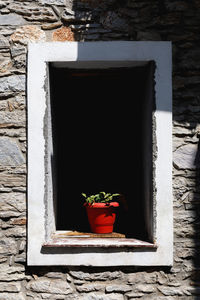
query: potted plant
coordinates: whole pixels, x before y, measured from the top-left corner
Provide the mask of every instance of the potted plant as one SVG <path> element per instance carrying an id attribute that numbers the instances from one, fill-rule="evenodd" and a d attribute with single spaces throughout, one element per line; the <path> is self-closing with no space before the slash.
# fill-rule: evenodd
<path id="1" fill-rule="evenodd" d="M 88 219 L 92 233 L 112 233 L 113 231 L 113 226 L 115 221 L 116 215 L 116 209 L 119 205 L 119 203 L 117 202 L 113 202 L 113 198 L 120 195 L 121 194 L 114 194 L 102 192 L 99 193 L 94 195 L 87 196 L 85 193 L 82 193 L 85 202 L 84 205 L 86 208 Z"/>

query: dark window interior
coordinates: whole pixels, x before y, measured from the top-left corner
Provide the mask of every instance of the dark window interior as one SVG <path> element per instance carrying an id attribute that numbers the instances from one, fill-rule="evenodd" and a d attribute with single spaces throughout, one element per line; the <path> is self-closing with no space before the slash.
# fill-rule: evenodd
<path id="1" fill-rule="evenodd" d="M 155 107 L 154 98 L 154 62 L 149 62 L 142 66 L 128 68 L 82 69 L 58 68 L 49 63 L 51 98 L 51 103 L 53 130 L 54 158 L 53 156 L 54 192 L 56 198 L 57 230 L 72 230 L 88 232 L 89 228 L 81 193 L 91 194 L 101 191 L 122 193 L 121 199 L 114 231 L 125 234 L 127 238 L 136 238 L 149 241 L 153 240 L 153 230 L 152 167 L 152 113 Z"/>

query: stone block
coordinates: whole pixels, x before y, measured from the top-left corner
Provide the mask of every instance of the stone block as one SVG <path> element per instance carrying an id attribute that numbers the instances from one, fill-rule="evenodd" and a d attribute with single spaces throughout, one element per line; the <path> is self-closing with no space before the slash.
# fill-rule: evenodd
<path id="1" fill-rule="evenodd" d="M 5 4 L 4 0 L 1 0 L 0 3 L 0 9 L 6 7 L 6 2 Z"/>
<path id="2" fill-rule="evenodd" d="M 11 283 L 5 282 L 0 282 L 0 291 L 3 292 L 20 292 L 21 288 L 21 284 L 18 282 L 9 282 Z"/>
<path id="3" fill-rule="evenodd" d="M 6 282 L 22 280 L 27 278 L 30 276 L 26 276 L 25 273 L 25 267 L 20 265 L 16 266 L 10 266 L 6 264 L 0 264 L 0 281 L 4 281 Z M 16 299 L 17 298 L 13 299 L 16 300 Z M 16 295 L 15 296 L 16 298 Z"/>
<path id="4" fill-rule="evenodd" d="M 14 258 L 14 262 L 17 263 L 25 264 L 26 262 L 26 253 L 24 252 L 20 254 L 15 256 Z"/>
<path id="5" fill-rule="evenodd" d="M 90 293 L 92 294 L 82 295 L 84 296 L 79 296 L 78 300 L 124 300 L 124 296 L 121 294 L 111 294 L 107 295 L 103 294 Z"/>
<path id="6" fill-rule="evenodd" d="M 15 294 L 17 293 L 1 293 L 0 297 L 1 297 L 0 299 L 3 300 L 24 300 L 26 299 L 24 295 L 21 293 Z"/>
<path id="7" fill-rule="evenodd" d="M 5 193 L 0 195 L 0 208 L 1 206 L 0 214 L 0 218 L 5 218 L 16 217 L 20 216 L 23 212 L 25 212 L 26 207 L 26 203 L 25 194 L 23 193 Z"/>
<path id="8" fill-rule="evenodd" d="M 13 191 L 16 192 L 24 192 L 24 190 L 26 186 L 26 179 L 25 175 L 8 175 L 4 173 L 0 174 L 0 181 L 4 188 L 12 188 Z M 9 189 L 6 191 L 4 192 L 9 192 Z"/>
<path id="9" fill-rule="evenodd" d="M 40 3 L 44 5 L 44 4 L 51 5 L 65 6 L 66 2 L 66 0 L 39 0 Z"/>
<path id="10" fill-rule="evenodd" d="M 108 280 L 108 281 L 121 278 L 122 277 L 122 273 L 120 271 L 108 272 L 110 271 L 105 272 L 95 273 L 87 273 L 80 271 L 70 271 L 70 275 L 76 279 L 90 281 L 96 280 L 100 281 L 104 281 Z"/>
<path id="11" fill-rule="evenodd" d="M 137 291 L 145 293 L 153 293 L 155 291 L 155 287 L 149 284 L 140 284 L 136 287 Z"/>
<path id="12" fill-rule="evenodd" d="M 62 280 L 51 280 L 44 278 L 43 278 L 33 281 L 32 281 L 27 285 L 27 289 L 30 289 L 31 291 L 43 293 L 58 294 L 68 295 L 68 294 L 72 293 L 72 290 L 70 286 L 66 281 Z"/>
<path id="13" fill-rule="evenodd" d="M 54 300 L 66 300 L 66 295 L 62 295 L 58 294 L 60 295 L 53 294 L 43 293 L 39 295 L 43 298 L 41 299 L 51 300 L 49 299 Z M 72 300 L 76 299 L 76 296 L 75 298 L 71 298 L 67 297 L 67 300 L 71 299 Z M 35 296 L 33 297 L 34 299 L 35 300 Z"/>
<path id="14" fill-rule="evenodd" d="M 0 78 L 0 92 L 9 92 L 7 91 L 18 92 L 25 91 L 25 75 L 11 75 L 13 76 L 3 77 L 5 78 Z"/>
<path id="15" fill-rule="evenodd" d="M 52 40 L 55 41 L 72 41 L 76 40 L 74 38 L 74 34 L 71 29 L 72 28 L 67 27 L 63 27 L 61 28 L 60 28 L 54 31 L 52 36 Z"/>
<path id="16" fill-rule="evenodd" d="M 11 75 L 11 71 L 10 73 L 12 67 L 12 63 L 10 59 L 5 58 L 1 58 L 3 59 L 0 59 L 0 74 L 1 78 L 3 76 L 7 76 Z M 1 45 L 2 45 L 3 48 L 5 46 L 6 48 L 6 43 L 5 45 L 3 41 L 2 44 L 1 43 L 1 41 L 0 43 L 1 44 L 0 46 L 1 49 Z M 1 40 L 1 36 L 0 38 Z"/>
<path id="17" fill-rule="evenodd" d="M 25 24 L 26 22 L 23 18 L 23 17 L 16 14 L 7 14 L 5 15 L 0 15 L 0 26 L 5 25 L 9 25 L 16 26 Z"/>
<path id="18" fill-rule="evenodd" d="M 2 254 L 7 256 L 8 255 L 17 254 L 18 250 L 17 252 L 17 242 L 16 244 L 15 240 L 8 238 L 1 238 L 0 243 L 0 252 L 1 256 Z M 1 287 L 0 290 L 1 292 Z"/>
<path id="19" fill-rule="evenodd" d="M 11 50 L 11 54 L 12 58 L 16 57 L 17 56 L 26 54 L 26 48 L 24 46 L 18 45 L 14 45 L 9 49 Z"/>
<path id="20" fill-rule="evenodd" d="M 25 160 L 22 154 L 16 141 L 6 137 L 0 137 L 0 166 L 16 166 L 21 165 L 25 163 Z"/>
<path id="21" fill-rule="evenodd" d="M 18 127 L 25 127 L 26 122 L 25 117 L 25 111 L 18 110 L 15 110 L 11 111 L 4 111 L 0 112 L 0 128 Z M 20 103 L 19 104 L 20 106 Z"/>
<path id="22" fill-rule="evenodd" d="M 8 39 L 7 39 L 2 35 L 0 35 L 0 49 L 8 48 L 10 45 Z"/>
<path id="23" fill-rule="evenodd" d="M 19 238 L 26 237 L 26 228 L 21 226 L 17 227 L 18 226 L 14 226 L 13 228 L 8 229 L 4 231 L 6 237 Z"/>
<path id="24" fill-rule="evenodd" d="M 69 8 L 65 8 L 65 9 L 62 14 L 62 20 L 65 22 L 76 22 L 74 23 L 83 22 L 87 22 L 93 20 L 93 16 L 94 18 L 92 11 L 80 11 L 76 12 L 72 10 Z"/>
<path id="25" fill-rule="evenodd" d="M 185 11 L 189 9 L 189 3 L 188 3 L 185 1 L 173 1 L 173 2 L 168 0 L 166 1 L 165 2 L 165 6 L 167 10 L 168 11 L 172 12 L 177 11 L 181 11 L 181 12 Z"/>
<path id="26" fill-rule="evenodd" d="M 143 295 L 144 297 L 144 293 L 132 291 L 132 292 L 127 293 L 126 295 L 127 299 L 131 299 L 129 300 L 133 299 L 137 299 L 142 297 Z M 143 297 L 142 299 L 144 299 Z"/>
<path id="27" fill-rule="evenodd" d="M 100 19 L 100 23 L 102 24 L 104 28 L 109 29 L 116 31 L 121 31 L 123 32 L 128 30 L 128 25 L 126 19 L 123 18 L 119 16 L 116 12 L 112 11 L 107 11 L 106 13 L 102 15 Z"/>
<path id="28" fill-rule="evenodd" d="M 194 135 L 194 131 L 193 133 L 190 129 L 183 127 L 174 127 L 173 130 L 173 134 L 176 136 L 180 136 L 178 137 L 183 136 L 188 136 L 192 135 L 190 136 Z"/>
<path id="29" fill-rule="evenodd" d="M 183 296 L 184 294 L 184 293 L 181 289 L 181 288 L 168 287 L 162 286 L 163 287 L 158 287 L 158 290 L 165 296 Z"/>
<path id="30" fill-rule="evenodd" d="M 152 31 L 154 32 L 144 31 L 138 31 L 137 34 L 137 40 L 144 41 L 160 41 L 162 40 L 160 34 L 156 32 Z"/>
<path id="31" fill-rule="evenodd" d="M 128 292 L 132 290 L 132 287 L 128 285 L 124 284 L 115 284 L 111 285 L 107 285 L 106 287 L 106 291 L 107 293 L 116 292 L 124 293 Z"/>
<path id="32" fill-rule="evenodd" d="M 64 276 L 64 274 L 59 272 L 54 271 L 50 272 L 52 271 L 49 272 L 44 275 L 49 278 L 56 279 L 64 279 L 65 274 Z M 69 280 L 66 281 L 71 282 L 70 277 Z"/>
<path id="33" fill-rule="evenodd" d="M 62 22 L 58 21 L 59 22 L 49 23 L 44 24 L 40 27 L 44 30 L 51 30 L 61 27 L 63 25 Z"/>
<path id="34" fill-rule="evenodd" d="M 128 278 L 127 279 L 128 283 L 136 285 L 134 284 L 139 283 L 141 282 L 151 284 L 156 283 L 157 279 L 157 275 L 158 274 L 154 273 L 138 272 L 136 273 L 134 273 L 128 274 Z"/>
<path id="35" fill-rule="evenodd" d="M 193 49 L 188 49 L 180 55 L 179 60 L 180 58 L 180 63 L 179 67 L 183 69 L 199 69 L 199 65 L 195 62 L 198 61 L 200 58 L 200 52 L 199 48 Z M 195 56 L 195 60 L 194 58 Z"/>
<path id="36" fill-rule="evenodd" d="M 82 285 L 77 287 L 77 291 L 82 293 L 83 292 L 89 292 L 98 291 L 104 289 L 104 285 L 100 284 L 84 284 Z"/>
<path id="37" fill-rule="evenodd" d="M 175 151 L 173 157 L 173 162 L 175 167 L 179 169 L 195 169 L 200 166 L 199 163 L 199 153 L 198 144 L 189 144 L 182 146 Z"/>
<path id="38" fill-rule="evenodd" d="M 46 36 L 44 32 L 38 26 L 32 25 L 26 25 L 18 28 L 16 30 L 11 36 L 11 41 L 15 42 L 13 43 L 18 43 L 26 45 L 28 44 L 28 42 L 46 41 Z"/>
<path id="39" fill-rule="evenodd" d="M 42 21 L 42 22 L 46 21 L 50 21 L 52 22 L 57 20 L 57 18 L 54 14 L 51 7 L 39 7 L 33 4 L 30 4 L 26 2 L 23 2 L 23 4 L 19 3 L 11 3 L 8 7 L 11 12 L 13 12 L 17 13 L 21 15 L 27 20 L 32 21 L 30 20 L 37 21 Z"/>

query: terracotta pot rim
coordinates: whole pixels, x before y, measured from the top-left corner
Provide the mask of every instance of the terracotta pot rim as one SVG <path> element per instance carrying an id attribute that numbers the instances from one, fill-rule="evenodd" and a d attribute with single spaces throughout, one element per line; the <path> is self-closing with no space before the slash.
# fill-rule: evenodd
<path id="1" fill-rule="evenodd" d="M 118 207 L 119 205 L 119 203 L 117 202 L 112 202 L 108 203 L 94 203 L 92 204 L 84 203 L 84 206 L 92 208 L 102 208 L 106 209 L 104 208 L 114 207 Z"/>

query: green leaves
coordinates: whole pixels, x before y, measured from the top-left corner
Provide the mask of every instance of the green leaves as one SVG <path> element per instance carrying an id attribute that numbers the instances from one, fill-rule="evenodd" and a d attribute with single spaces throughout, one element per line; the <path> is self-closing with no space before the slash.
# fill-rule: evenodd
<path id="1" fill-rule="evenodd" d="M 84 197 L 85 202 L 89 204 L 96 203 L 107 203 L 113 200 L 113 197 L 116 197 L 120 195 L 121 194 L 115 193 L 116 194 L 106 193 L 102 191 L 97 194 L 88 196 L 84 193 L 80 194 Z"/>

